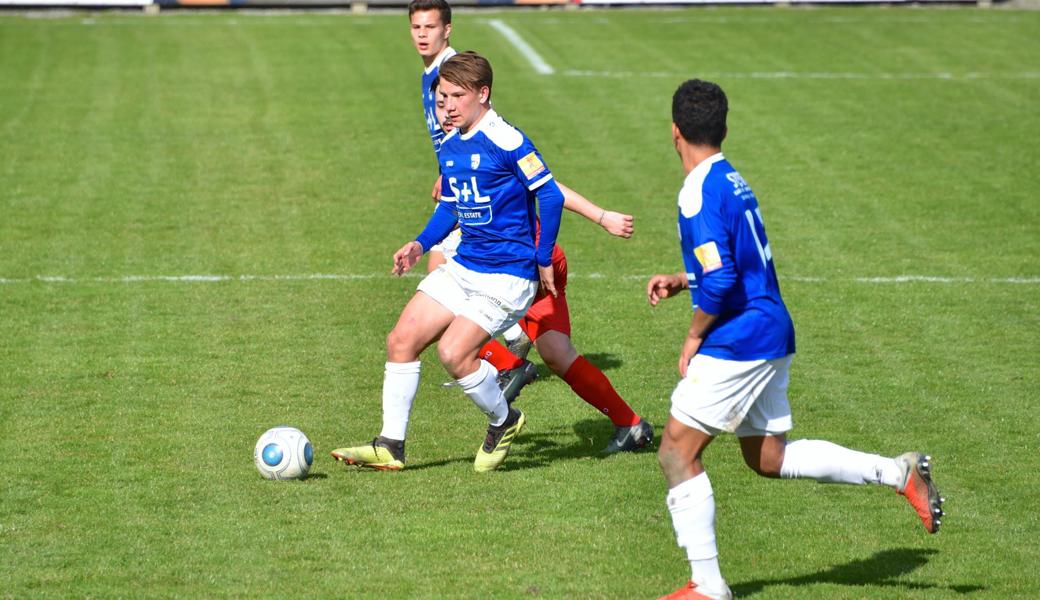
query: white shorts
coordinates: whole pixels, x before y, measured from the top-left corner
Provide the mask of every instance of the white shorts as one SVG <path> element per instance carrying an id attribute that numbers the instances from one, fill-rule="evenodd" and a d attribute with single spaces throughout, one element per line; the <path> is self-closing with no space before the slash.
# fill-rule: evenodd
<path id="1" fill-rule="evenodd" d="M 523 317 L 533 300 L 538 288 L 538 282 L 506 274 L 477 272 L 466 268 L 449 258 L 421 281 L 417 288 L 451 311 L 455 316 L 462 316 L 476 323 L 490 335 L 494 336 L 510 327 Z"/>
<path id="2" fill-rule="evenodd" d="M 461 239 L 461 228 L 455 228 L 452 232 L 439 243 L 434 245 L 430 248 L 429 252 L 439 252 L 443 254 L 445 258 L 453 258 L 457 253 L 457 249 Z"/>
<path id="3" fill-rule="evenodd" d="M 686 377 L 679 382 L 672 394 L 671 415 L 685 425 L 715 436 L 724 431 L 734 432 L 740 437 L 775 435 L 789 431 L 793 425 L 787 395 L 790 365 L 793 355 L 771 360 L 733 361 L 698 354 L 690 361 Z"/>

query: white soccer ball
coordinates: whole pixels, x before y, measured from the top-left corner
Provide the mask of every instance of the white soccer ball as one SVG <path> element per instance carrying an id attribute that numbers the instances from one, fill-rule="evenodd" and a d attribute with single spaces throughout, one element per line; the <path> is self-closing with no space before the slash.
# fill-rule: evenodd
<path id="1" fill-rule="evenodd" d="M 286 426 L 280 426 L 269 429 L 257 441 L 254 451 L 254 462 L 261 475 L 265 478 L 283 480 L 305 478 L 313 462 L 313 447 L 306 435 L 297 428 Z"/>

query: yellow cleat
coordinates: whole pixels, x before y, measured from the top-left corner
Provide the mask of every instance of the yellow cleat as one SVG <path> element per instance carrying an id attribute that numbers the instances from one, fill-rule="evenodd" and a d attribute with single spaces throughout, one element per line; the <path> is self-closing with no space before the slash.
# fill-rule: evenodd
<path id="1" fill-rule="evenodd" d="M 352 465 L 379 470 L 400 470 L 404 468 L 404 450 L 402 441 L 399 449 L 390 448 L 390 444 L 377 436 L 370 444 L 352 447 L 339 448 L 331 452 L 332 457 L 339 461 Z"/>
<path id="2" fill-rule="evenodd" d="M 504 461 L 509 451 L 511 444 L 526 423 L 525 415 L 518 409 L 510 408 L 510 412 L 505 422 L 499 426 L 489 426 L 486 438 L 483 444 L 478 450 L 474 463 L 475 472 L 487 472 L 497 469 Z"/>

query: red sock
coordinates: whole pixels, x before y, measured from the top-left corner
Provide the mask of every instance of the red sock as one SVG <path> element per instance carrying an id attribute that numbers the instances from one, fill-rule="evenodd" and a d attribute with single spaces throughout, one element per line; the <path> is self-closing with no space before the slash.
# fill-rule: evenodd
<path id="1" fill-rule="evenodd" d="M 628 427 L 639 423 L 641 419 L 634 412 L 628 404 L 619 396 L 607 377 L 601 371 L 582 356 L 579 356 L 570 367 L 563 378 L 571 387 L 578 396 L 610 418 L 614 425 L 620 427 Z"/>
<path id="2" fill-rule="evenodd" d="M 479 354 L 480 358 L 487 361 L 499 371 L 510 369 L 520 366 L 524 362 L 520 358 L 513 354 L 504 346 L 493 338 L 480 349 Z"/>

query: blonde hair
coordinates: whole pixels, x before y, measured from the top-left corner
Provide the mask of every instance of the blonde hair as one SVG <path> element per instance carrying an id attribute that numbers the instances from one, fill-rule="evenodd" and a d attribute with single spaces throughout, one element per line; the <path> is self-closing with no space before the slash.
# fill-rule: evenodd
<path id="1" fill-rule="evenodd" d="M 473 91 L 477 91 L 486 86 L 489 90 L 489 98 L 493 80 L 493 72 L 490 64 L 487 59 L 473 51 L 466 51 L 453 56 L 440 65 L 439 72 L 439 77 L 453 84 Z"/>

